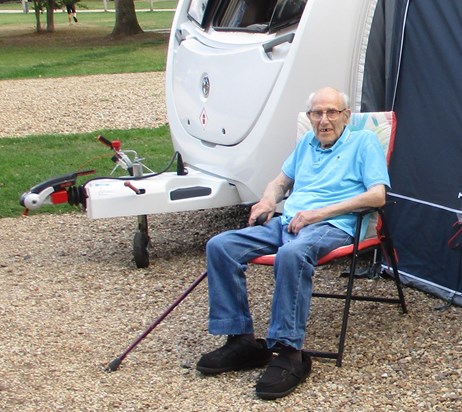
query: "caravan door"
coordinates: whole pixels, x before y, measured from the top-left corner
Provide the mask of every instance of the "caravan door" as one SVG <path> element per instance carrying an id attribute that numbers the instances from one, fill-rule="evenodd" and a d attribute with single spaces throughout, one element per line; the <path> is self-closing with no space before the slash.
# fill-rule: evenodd
<path id="1" fill-rule="evenodd" d="M 266 103 L 280 72 L 294 36 L 295 29 L 306 5 L 306 0 L 193 0 L 183 4 L 183 13 L 178 13 L 180 21 L 176 23 L 175 43 L 169 47 L 174 47 L 172 66 L 172 90 L 175 113 L 185 131 L 192 137 L 208 144 L 229 146 L 238 144 L 247 137 Z"/>

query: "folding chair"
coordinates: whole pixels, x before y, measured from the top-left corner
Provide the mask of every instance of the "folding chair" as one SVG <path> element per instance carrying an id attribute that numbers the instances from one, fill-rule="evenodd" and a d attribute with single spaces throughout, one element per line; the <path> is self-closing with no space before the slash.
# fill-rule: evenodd
<path id="1" fill-rule="evenodd" d="M 319 259 L 317 266 L 322 266 L 337 260 L 351 258 L 346 294 L 342 294 L 313 292 L 313 297 L 340 299 L 345 299 L 342 323 L 337 352 L 307 351 L 311 356 L 325 358 L 336 359 L 336 366 L 340 367 L 342 363 L 351 301 L 356 300 L 395 304 L 399 304 L 403 313 L 407 313 L 405 301 L 401 286 L 399 274 L 397 267 L 397 259 L 392 240 L 389 234 L 384 213 L 384 208 L 370 208 L 353 212 L 357 215 L 356 229 L 353 244 L 338 248 Z M 353 289 L 358 258 L 362 255 L 374 252 L 374 261 L 382 252 L 388 263 L 396 286 L 398 297 L 394 298 L 357 295 L 353 294 Z M 356 130 L 361 129 L 370 129 L 376 133 L 385 151 L 388 165 L 393 148 L 396 120 L 394 112 L 377 112 L 375 113 L 353 113 L 351 117 L 351 127 Z M 248 263 L 260 265 L 273 266 L 275 255 L 266 255 L 254 259 Z M 299 135 L 305 132 L 311 127 L 305 113 L 299 113 L 298 130 Z M 371 216 L 367 232 L 364 240 L 360 240 L 360 232 L 363 219 L 370 214 Z"/>

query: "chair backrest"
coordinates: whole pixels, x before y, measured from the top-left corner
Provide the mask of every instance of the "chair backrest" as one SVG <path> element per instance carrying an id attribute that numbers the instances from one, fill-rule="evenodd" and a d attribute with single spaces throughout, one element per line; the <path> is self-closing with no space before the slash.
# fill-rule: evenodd
<path id="1" fill-rule="evenodd" d="M 388 166 L 393 149 L 394 139 L 396 128 L 396 117 L 393 111 L 387 112 L 352 113 L 350 120 L 350 126 L 352 130 L 360 130 L 367 129 L 372 131 L 377 135 L 378 139 L 382 145 L 386 156 L 387 164 Z M 308 131 L 312 129 L 311 124 L 305 112 L 300 112 L 297 119 L 297 139 L 299 139 Z M 376 235 L 377 213 L 370 217 L 365 239 L 377 236 Z"/>

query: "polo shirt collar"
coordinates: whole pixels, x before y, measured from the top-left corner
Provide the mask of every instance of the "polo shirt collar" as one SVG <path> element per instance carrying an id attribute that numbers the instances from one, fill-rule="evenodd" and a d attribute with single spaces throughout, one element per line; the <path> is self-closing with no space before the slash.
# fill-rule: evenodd
<path id="1" fill-rule="evenodd" d="M 321 149 L 319 140 L 318 140 L 313 131 L 313 135 L 310 140 L 309 144 L 313 147 L 318 150 L 333 150 L 338 146 L 342 144 L 348 139 L 351 132 L 351 131 L 348 125 L 347 125 L 344 129 L 339 139 L 335 142 L 333 146 L 327 149 Z"/>

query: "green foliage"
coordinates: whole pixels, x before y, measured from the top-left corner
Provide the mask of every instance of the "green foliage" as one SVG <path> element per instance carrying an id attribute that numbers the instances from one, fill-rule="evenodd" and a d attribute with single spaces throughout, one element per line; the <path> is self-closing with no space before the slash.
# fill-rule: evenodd
<path id="1" fill-rule="evenodd" d="M 50 135 L 32 136 L 24 138 L 6 138 L 0 139 L 0 218 L 18 216 L 22 213 L 23 209 L 19 204 L 20 195 L 34 186 L 50 178 L 65 175 L 76 171 L 97 169 L 95 174 L 78 178 L 77 185 L 81 185 L 90 178 L 98 176 L 109 176 L 114 166 L 111 160 L 113 152 L 95 139 L 100 133 L 110 140 L 121 140 L 123 149 L 134 149 L 149 168 L 155 171 L 161 171 L 167 166 L 173 155 L 173 149 L 170 139 L 168 127 L 164 126 L 156 129 L 106 130 L 93 133 L 66 135 Z M 45 207 L 30 213 L 54 213 L 67 212 L 78 209 L 64 204 Z M 118 168 L 118 175 L 126 175 L 126 172 Z"/>

